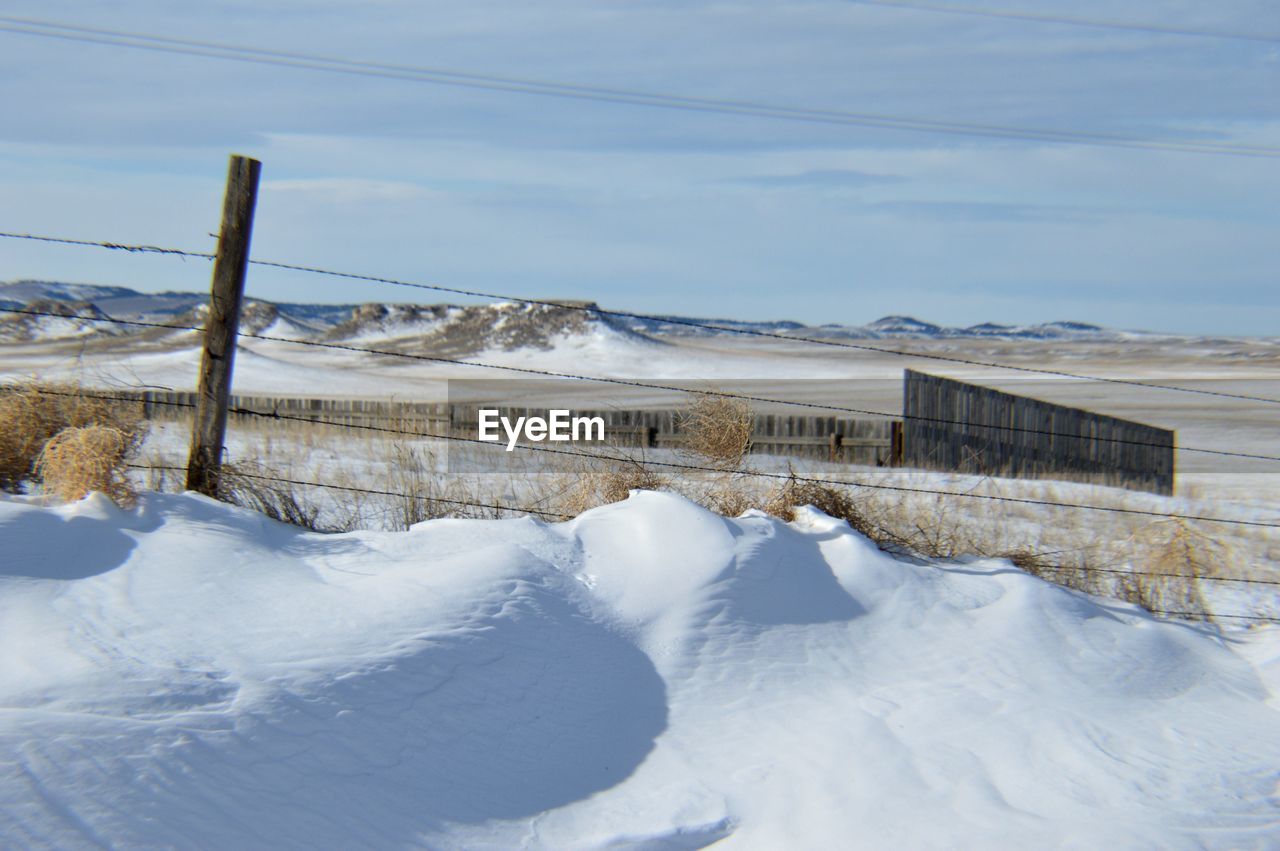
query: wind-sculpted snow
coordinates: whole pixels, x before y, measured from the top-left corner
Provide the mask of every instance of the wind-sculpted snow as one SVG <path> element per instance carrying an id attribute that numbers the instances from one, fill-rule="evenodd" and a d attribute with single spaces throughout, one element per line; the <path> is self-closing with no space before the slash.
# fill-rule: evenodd
<path id="1" fill-rule="evenodd" d="M 197 496 L 145 495 L 138 510 L 122 512 L 100 497 L 56 509 L 13 497 L 0 504 L 0 845 L 25 848 L 699 848 L 715 842 L 746 848 L 1025 847 L 1264 848 L 1278 840 L 1280 712 L 1261 660 L 1275 660 L 1276 633 L 1257 632 L 1224 639 L 1203 628 L 1158 622 L 1133 608 L 1053 587 L 996 561 L 928 566 L 891 559 L 841 523 L 809 510 L 789 525 L 756 513 L 728 521 L 673 495 L 639 493 L 569 522 L 434 520 L 402 533 L 309 534 Z"/>

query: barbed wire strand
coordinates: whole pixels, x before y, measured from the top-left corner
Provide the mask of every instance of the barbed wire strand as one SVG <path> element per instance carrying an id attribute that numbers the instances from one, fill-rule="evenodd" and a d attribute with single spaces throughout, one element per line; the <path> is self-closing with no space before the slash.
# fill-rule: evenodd
<path id="1" fill-rule="evenodd" d="M 875 490 L 972 499 L 994 502 L 1087 510 L 1167 519 L 1196 521 L 1259 528 L 1280 529 L 1279 523 L 1118 507 L 963 492 L 846 480 L 799 476 L 741 468 L 725 468 L 670 461 L 644 460 L 644 464 L 672 469 Z M 227 413 L 272 420 L 307 423 L 338 428 L 476 445 L 492 448 L 502 448 L 501 443 L 457 435 L 412 431 L 368 424 L 348 423 L 281 413 L 277 411 L 265 412 L 232 405 Z M 515 449 L 601 461 L 635 463 L 635 458 L 528 444 L 516 442 Z M 195 408 L 195 403 L 114 396 L 104 396 L 80 392 L 43 391 L 55 395 L 76 396 L 139 404 L 150 404 L 170 407 Z"/>
<path id="2" fill-rule="evenodd" d="M 247 478 L 341 491 L 412 499 L 536 515 L 564 520 L 574 519 L 573 515 L 568 515 L 542 510 L 504 505 L 435 497 L 301 480 L 284 477 L 249 474 L 237 471 L 235 475 Z M 1075 570 L 1085 572 L 1187 579 L 1272 585 L 1280 585 L 1280 582 L 1171 573 L 1140 573 L 1100 568 L 1059 568 L 1055 566 L 1047 566 L 1041 569 Z M 1144 609 L 1152 614 L 1181 616 L 1199 619 L 1209 618 L 1231 618 L 1270 622 L 1280 622 L 1280 617 L 1252 615 Z M 156 470 L 178 472 L 185 472 L 186 468 L 173 466 L 128 464 L 128 468 L 143 471 Z M 1028 571 L 1022 570 L 1028 575 L 1036 575 Z"/>
<path id="3" fill-rule="evenodd" d="M 572 519 L 571 515 L 531 508 L 448 498 L 428 496 L 271 476 L 238 472 L 239 477 L 365 494 L 417 499 L 426 501 L 536 515 L 561 519 Z M 1275 581 L 1161 572 L 1142 573 L 1105 568 L 1046 565 L 1039 569 L 1168 578 L 1192 579 L 1198 581 L 1232 582 L 1261 585 L 1280 586 L 1280 582 Z M 240 408 L 232 408 L 230 413 L 277 419 L 296 420 L 307 424 L 386 431 L 402 435 L 429 438 L 442 436 L 293 417 L 276 413 L 268 414 Z M 1145 609 L 1152 614 L 1196 618 L 1229 618 L 1265 622 L 1280 622 L 1280 618 L 1269 616 Z M 106 397 L 94 394 L 45 391 L 53 395 L 82 397 L 140 404 L 144 403 L 194 408 L 195 404 L 116 397 Z M 128 468 L 143 471 L 161 471 L 184 472 L 185 468 L 175 466 L 128 464 Z M 866 486 L 854 483 L 831 480 L 808 479 L 791 475 L 786 477 L 798 481 L 813 481 L 848 486 Z M 630 462 L 634 459 L 587 454 L 593 458 Z M 699 468 L 713 472 L 728 472 L 752 474 L 757 471 L 721 471 L 714 468 Z M 1189 517 L 1185 519 L 1211 519 Z M 1068 506 L 1100 508 L 1092 506 Z M 657 464 L 662 462 L 645 462 Z"/>
<path id="4" fill-rule="evenodd" d="M 733 334 L 844 349 L 875 352 L 905 358 L 913 358 L 1088 381 L 1280 405 L 1280 399 L 1110 377 L 976 360 L 933 353 L 917 352 L 800 335 L 791 335 L 677 317 L 638 313 L 545 299 L 538 299 L 409 281 L 378 276 L 338 271 L 298 264 L 251 259 L 249 264 L 264 267 L 499 301 L 505 301 L 621 318 L 669 324 Z M 130 245 L 0 231 L 0 238 L 28 240 L 83 247 L 95 247 L 139 253 L 154 253 L 212 260 L 214 254 L 143 245 Z"/>
<path id="5" fill-rule="evenodd" d="M 294 485 L 393 497 L 489 509 L 531 514 L 566 520 L 573 519 L 571 515 L 531 508 L 423 495 L 293 479 L 285 477 L 260 475 L 237 470 L 233 473 L 236 477 L 285 483 Z M 159 465 L 126 464 L 127 468 L 145 471 L 157 470 L 162 471 L 185 473 L 187 469 L 182 467 Z"/>
<path id="6" fill-rule="evenodd" d="M 706 388 L 698 389 L 638 380 L 586 375 L 389 350 L 353 346 L 345 344 L 289 338 L 238 330 L 239 337 L 270 342 L 337 350 L 437 363 L 520 373 L 544 377 L 609 384 L 778 405 L 954 426 L 1050 436 L 1057 438 L 1162 449 L 1229 457 L 1280 462 L 1280 456 L 1186 446 L 1116 437 L 1083 435 L 1020 426 L 966 422 L 942 418 L 900 414 L 796 400 L 787 400 Z M 175 330 L 201 332 L 204 327 L 120 319 L 104 315 L 92 316 L 17 308 L 0 308 L 0 313 L 109 323 Z"/>

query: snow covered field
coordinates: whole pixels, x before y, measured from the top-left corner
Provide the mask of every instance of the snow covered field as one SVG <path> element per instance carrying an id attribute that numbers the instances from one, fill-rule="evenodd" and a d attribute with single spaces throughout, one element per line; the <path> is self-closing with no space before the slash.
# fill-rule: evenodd
<path id="1" fill-rule="evenodd" d="M 100 497 L 55 508 L 32 496 L 0 496 L 0 721 L 0 846 L 23 848 L 756 848 L 1280 848 L 1280 627 L 1222 617 L 1218 625 L 1160 620 L 1126 603 L 1053 585 L 984 553 L 1024 551 L 1106 571 L 1156 570 L 1174 542 L 1193 542 L 1195 570 L 1216 578 L 1280 581 L 1280 538 L 1274 529 L 871 490 L 862 507 L 937 540 L 933 559 L 894 559 L 842 523 L 805 509 L 791 525 L 754 511 L 728 520 L 675 493 L 643 492 L 559 524 L 532 519 L 438 519 L 412 525 L 411 499 L 298 487 L 325 527 L 359 530 L 317 535 L 175 489 L 173 473 L 138 471 L 140 506 L 124 512 Z M 557 512 L 582 463 L 311 427 L 232 425 L 227 458 L 292 478 Z M 474 360 L 614 377 L 702 382 L 773 397 L 894 411 L 902 376 L 903 358 L 714 337 L 650 343 L 588 332 L 539 348 L 482 351 Z M 867 483 L 1280 523 L 1280 472 L 1264 461 L 1180 453 L 1178 494 L 1172 498 L 1062 482 L 1024 482 L 799 461 L 797 473 Z M 949 339 L 903 343 L 937 353 L 1280 398 L 1275 341 L 1104 340 L 1047 342 Z M 938 372 L 1179 429 L 1179 444 L 1278 455 L 1276 405 L 1053 378 L 1013 379 L 977 366 Z M 499 373 L 248 341 L 237 356 L 236 391 L 248 394 L 442 400 L 444 381 Z M 69 377 L 91 386 L 191 386 L 197 361 L 184 342 L 122 348 L 64 340 L 5 343 L 3 376 Z M 1280 617 L 1275 585 L 1201 581 L 1210 612 Z M 139 459 L 144 465 L 184 467 L 188 425 L 157 421 Z M 678 405 L 677 395 L 632 388 L 609 397 L 618 406 Z M 599 394 L 565 395 L 562 384 L 523 404 L 599 405 Z M 788 460 L 752 455 L 755 470 L 785 475 Z M 685 474 L 670 486 L 689 495 L 701 484 Z M 1093 573 L 1096 591 L 1122 574 Z M 680 460 L 659 449 L 648 460 Z"/>
<path id="2" fill-rule="evenodd" d="M 1023 373 L 865 351 L 842 351 L 799 343 L 718 337 L 678 339 L 664 343 L 638 341 L 603 332 L 561 337 L 548 349 L 492 350 L 466 355 L 464 359 L 494 365 L 720 389 L 785 400 L 835 405 L 900 415 L 903 368 L 923 370 L 1020 394 L 1177 430 L 1179 445 L 1274 455 L 1280 443 L 1280 404 Z M 1069 341 L 906 340 L 870 341 L 872 345 L 1034 368 L 1057 369 L 1108 378 L 1167 384 L 1203 391 L 1280 399 L 1280 345 L 1273 340 L 1174 340 L 1156 343 Z M 293 346 L 286 343 L 245 340 L 238 349 L 233 390 L 246 395 L 446 401 L 451 382 L 527 378 L 516 372 Z M 199 354 L 189 333 L 159 345 L 117 344 L 109 340 L 0 343 L 0 380 L 36 377 L 75 381 L 91 387 L 146 387 L 188 390 L 195 386 Z M 532 391 L 518 403 L 534 406 L 623 407 L 679 407 L 688 401 L 683 394 L 586 382 L 548 382 L 541 396 Z M 1180 452 L 1178 470 L 1191 473 L 1280 473 L 1280 464 Z M 356 341 L 357 346 L 415 351 L 412 338 Z M 801 408 L 775 406 L 771 412 L 809 413 Z"/>
<path id="3" fill-rule="evenodd" d="M 1280 628 L 1240 632 L 1160 622 L 1132 607 L 1071 592 L 990 560 L 925 566 L 892 559 L 836 521 L 805 511 L 790 525 L 756 513 L 728 521 L 673 495 L 642 493 L 569 522 L 436 520 L 404 532 L 306 533 L 197 496 L 148 494 L 128 513 L 97 497 L 56 509 L 24 497 L 1 498 L 0 657 L 0 833 L 9 847 L 382 848 L 744 848 L 1273 848 L 1280 839 Z"/>

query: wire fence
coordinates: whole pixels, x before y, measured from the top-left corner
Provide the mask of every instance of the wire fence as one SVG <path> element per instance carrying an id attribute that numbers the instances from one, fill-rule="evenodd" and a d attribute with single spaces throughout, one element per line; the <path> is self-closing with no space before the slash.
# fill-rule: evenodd
<path id="1" fill-rule="evenodd" d="M 1026 367 L 773 332 L 679 318 L 606 310 L 601 308 L 353 274 L 293 264 L 251 260 L 250 264 L 351 279 L 614 317 L 659 322 L 708 330 L 825 346 L 1085 380 L 1275 404 L 1279 399 Z M 644 464 L 671 470 L 789 481 L 842 488 L 846 487 L 1002 503 L 1111 513 L 1269 529 L 1280 528 L 1280 523 L 1205 515 L 1019 497 L 777 473 L 745 468 L 734 469 L 667 460 L 646 459 Z M 895 416 L 886 412 L 712 390 L 698 390 L 662 383 L 586 375 L 355 346 L 340 343 L 240 332 L 242 338 L 285 344 L 504 371 L 545 377 L 621 385 L 641 388 L 882 417 Z M 565 519 L 570 515 L 530 507 L 440 497 L 242 472 L 243 477 L 297 486 L 408 499 Z M 432 434 L 367 424 L 347 423 L 234 407 L 229 413 L 267 420 L 286 421 L 399 436 L 495 447 L 494 443 L 454 434 Z M 55 237 L 0 232 L 0 237 L 92 247 L 129 252 L 212 259 L 212 254 L 156 246 L 74 240 Z M 2 313 L 202 333 L 202 326 L 123 319 L 108 316 L 0 307 Z M 633 463 L 633 458 L 603 453 L 516 443 L 518 450 L 617 463 Z M 1257 586 L 1280 586 L 1280 581 L 1173 573 L 1148 573 L 1152 576 Z M 1280 456 L 1183 446 L 1178 451 L 1279 462 Z M 1042 569 L 1116 575 L 1136 575 L 1133 571 L 1081 566 L 1064 567 L 1048 565 Z M 1213 613 L 1212 617 L 1262 622 L 1280 622 L 1280 617 Z M 137 400 L 79 390 L 74 393 L 46 392 L 123 402 Z M 1204 612 L 1149 609 L 1153 614 L 1183 617 L 1202 617 Z M 992 428 L 1047 434 L 1056 432 L 1014 426 L 988 425 Z M 189 403 L 153 400 L 152 404 L 194 409 Z M 137 469 L 182 471 L 176 467 L 131 465 Z M 1148 445 L 1139 441 L 1111 439 L 1115 442 Z M 954 421 L 926 417 L 929 421 L 958 424 Z"/>
<path id="2" fill-rule="evenodd" d="M 855 414 L 890 419 L 907 417 L 903 414 L 842 406 L 737 393 L 707 388 L 691 388 L 668 384 L 604 376 L 596 376 L 376 348 L 239 331 L 237 337 L 297 346 L 361 353 L 415 361 L 486 369 L 534 376 L 605 384 L 671 392 L 695 396 L 705 396 L 839 413 Z M 1104 443 L 1166 449 L 1167 444 L 1110 436 L 1094 436 L 1015 425 L 956 420 L 910 414 L 911 421 L 1047 436 L 1093 443 Z M 203 332 L 202 326 L 120 319 L 105 315 L 85 315 L 73 313 L 0 307 L 0 313 L 183 331 Z M 1280 462 L 1280 456 L 1180 445 L 1173 448 L 1177 451 L 1234 458 Z"/>
<path id="3" fill-rule="evenodd" d="M 907 358 L 913 358 L 1094 382 L 1115 384 L 1280 405 L 1280 399 L 1247 394 L 1236 394 L 1199 388 L 1189 388 L 1166 384 L 977 360 L 933 353 L 910 351 L 802 335 L 786 334 L 727 324 L 720 324 L 685 318 L 606 309 L 596 306 L 458 288 L 326 269 L 298 264 L 250 259 L 248 264 L 259 266 L 359 281 L 405 287 L 503 302 L 511 302 L 618 318 L 664 323 L 717 332 L 858 351 L 867 351 Z M 146 245 L 133 245 L 8 232 L 0 232 L 0 238 L 31 240 L 57 244 L 141 253 L 153 253 L 210 260 L 214 254 Z"/>
<path id="4" fill-rule="evenodd" d="M 519 515 L 530 514 L 554 520 L 570 520 L 571 515 L 528 506 L 458 499 L 279 476 L 237 471 L 237 476 L 254 480 L 349 493 L 380 496 L 504 512 Z M 1280 581 L 1186 573 L 1151 571 L 1142 572 L 1081 565 L 1065 566 L 1047 564 L 1036 566 L 1038 571 L 1201 581 L 1250 586 L 1280 587 Z M 885 485 L 873 485 L 744 469 L 727 470 L 723 468 L 646 459 L 644 464 L 690 471 L 760 477 L 841 486 L 863 487 L 952 496 L 965 495 L 979 497 L 988 496 Z M 298 422 L 308 425 L 376 432 L 395 436 L 482 443 L 470 438 L 321 420 L 233 407 L 229 413 L 269 420 Z M 991 496 L 994 500 L 1067 508 L 1088 508 L 1141 514 L 1169 519 L 1197 520 L 1215 522 L 1238 522 L 1226 519 L 1036 500 Z M 1148 608 L 1152 614 L 1174 617 L 1202 618 L 1206 616 L 1262 623 L 1280 623 L 1280 616 L 1249 614 L 1231 614 Z M 523 449 L 584 457 L 599 461 L 630 463 L 636 460 L 630 457 L 519 445 Z M 94 393 L 45 390 L 49 394 L 128 403 L 138 399 Z M 185 468 L 163 465 L 129 464 L 129 468 L 141 471 L 185 472 Z M 175 402 L 154 402 L 161 405 L 193 409 L 195 404 Z M 1251 524 L 1274 528 L 1280 528 L 1280 524 Z"/>
<path id="5" fill-rule="evenodd" d="M 687 472 L 697 472 L 823 485 L 1038 506 L 1142 516 L 1168 520 L 1195 521 L 1253 528 L 1280 529 L 1280 523 L 1203 515 L 1027 498 L 850 480 L 802 476 L 742 468 L 702 465 L 683 462 L 645 459 L 646 465 Z M 230 414 L 283 422 L 294 422 L 318 426 L 481 446 L 491 450 L 504 448 L 494 442 L 460 435 L 424 432 L 360 423 L 352 423 L 232 406 L 227 409 Z M 635 458 L 582 450 L 533 445 L 516 442 L 512 449 L 597 461 L 633 463 Z M 51 391 L 42 392 L 125 403 L 138 402 L 137 398 L 78 392 Z M 167 400 L 152 400 L 147 404 L 195 409 L 196 404 Z"/>

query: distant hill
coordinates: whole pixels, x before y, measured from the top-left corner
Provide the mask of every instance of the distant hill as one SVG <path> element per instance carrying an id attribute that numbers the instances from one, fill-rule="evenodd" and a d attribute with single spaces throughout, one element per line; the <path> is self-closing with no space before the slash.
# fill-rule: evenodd
<path id="1" fill-rule="evenodd" d="M 633 343 L 662 344 L 663 339 L 749 332 L 830 339 L 958 339 L 1113 340 L 1158 336 L 1114 330 L 1082 322 L 1060 321 L 1024 326 L 984 323 L 966 327 L 947 327 L 904 315 L 887 316 L 861 326 L 830 325 L 813 326 L 786 320 L 754 322 L 672 316 L 616 317 L 592 302 L 564 302 L 565 306 L 506 303 L 476 305 L 377 303 L 355 304 L 312 304 L 280 303 L 251 299 L 245 304 L 244 328 L 255 333 L 298 339 L 378 341 L 401 348 L 458 357 L 487 350 L 548 349 L 567 339 L 578 337 L 615 338 Z M 199 324 L 206 309 L 207 294 L 183 292 L 142 293 L 128 288 L 29 280 L 0 284 L 0 307 L 65 305 L 61 311 L 158 323 Z M 37 341 L 100 334 L 106 338 L 157 333 L 151 330 L 63 320 L 38 322 L 32 317 L 0 315 L 0 340 Z"/>

